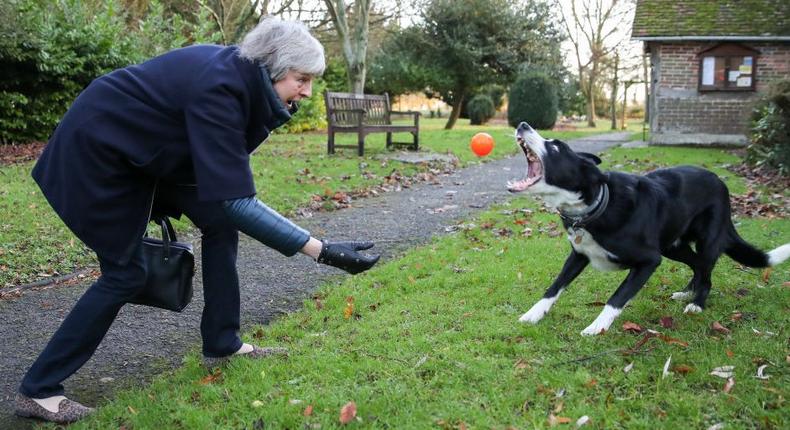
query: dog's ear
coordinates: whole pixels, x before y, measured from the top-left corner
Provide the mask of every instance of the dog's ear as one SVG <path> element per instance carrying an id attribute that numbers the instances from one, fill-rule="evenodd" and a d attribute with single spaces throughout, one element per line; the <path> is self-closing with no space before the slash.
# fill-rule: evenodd
<path id="1" fill-rule="evenodd" d="M 597 156 L 593 154 L 585 152 L 577 152 L 577 155 L 586 160 L 588 160 L 592 162 L 596 165 L 597 165 L 601 164 L 602 160 Z"/>

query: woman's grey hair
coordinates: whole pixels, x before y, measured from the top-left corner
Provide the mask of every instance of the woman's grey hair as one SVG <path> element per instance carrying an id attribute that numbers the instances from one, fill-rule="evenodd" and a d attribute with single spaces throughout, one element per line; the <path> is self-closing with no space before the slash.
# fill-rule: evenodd
<path id="1" fill-rule="evenodd" d="M 246 34 L 240 45 L 240 57 L 266 65 L 273 81 L 278 81 L 285 77 L 286 73 L 290 70 L 315 76 L 323 75 L 325 68 L 324 48 L 316 38 L 311 35 L 306 25 L 298 21 L 285 21 L 272 16 L 265 16 L 256 27 Z"/>

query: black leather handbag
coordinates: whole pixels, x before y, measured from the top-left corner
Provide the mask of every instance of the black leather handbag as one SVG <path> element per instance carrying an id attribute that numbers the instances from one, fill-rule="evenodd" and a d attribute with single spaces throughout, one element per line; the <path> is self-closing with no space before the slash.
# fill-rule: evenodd
<path id="1" fill-rule="evenodd" d="M 146 236 L 142 238 L 143 255 L 147 269 L 146 284 L 142 291 L 128 302 L 180 312 L 190 303 L 193 294 L 192 281 L 194 273 L 194 256 L 191 244 L 178 242 L 170 220 L 164 216 L 159 222 L 162 230 L 162 240 Z"/>

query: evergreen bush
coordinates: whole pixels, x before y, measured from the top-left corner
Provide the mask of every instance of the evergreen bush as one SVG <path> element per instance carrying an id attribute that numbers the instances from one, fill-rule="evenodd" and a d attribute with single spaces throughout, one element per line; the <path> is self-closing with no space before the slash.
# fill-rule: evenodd
<path id="1" fill-rule="evenodd" d="M 763 165 L 776 170 L 786 176 L 790 176 L 790 79 L 785 79 L 774 83 L 764 98 L 757 105 L 752 114 L 752 124 L 750 132 L 750 144 L 747 149 L 747 161 L 758 166 Z"/>
<path id="2" fill-rule="evenodd" d="M 481 125 L 485 123 L 494 116 L 496 112 L 494 104 L 490 96 L 483 94 L 478 94 L 469 101 L 467 105 L 467 110 L 471 125 Z"/>
<path id="3" fill-rule="evenodd" d="M 537 129 L 549 129 L 553 127 L 558 117 L 558 99 L 557 88 L 547 75 L 540 73 L 529 73 L 518 78 L 511 87 L 508 99 L 508 123 L 513 127 L 517 127 L 522 120 Z"/>

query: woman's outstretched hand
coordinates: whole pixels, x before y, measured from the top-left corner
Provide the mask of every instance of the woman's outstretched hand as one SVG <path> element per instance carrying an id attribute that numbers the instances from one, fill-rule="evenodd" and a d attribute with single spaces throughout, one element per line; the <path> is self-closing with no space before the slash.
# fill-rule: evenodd
<path id="1" fill-rule="evenodd" d="M 352 274 L 360 273 L 369 269 L 379 260 L 380 255 L 365 255 L 358 252 L 358 251 L 370 249 L 374 246 L 374 243 L 369 241 L 351 241 L 337 242 L 323 241 L 320 253 L 316 262 L 333 266 Z"/>

